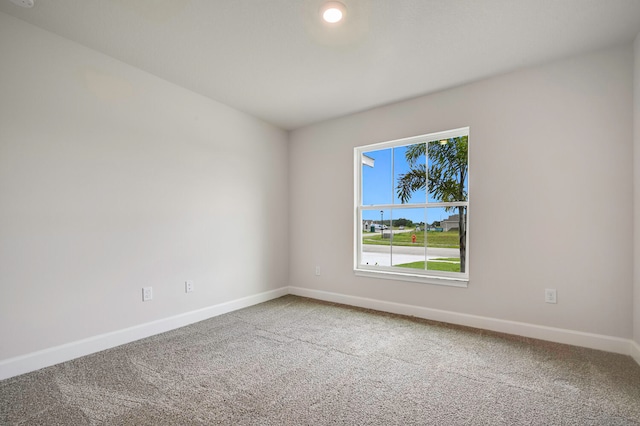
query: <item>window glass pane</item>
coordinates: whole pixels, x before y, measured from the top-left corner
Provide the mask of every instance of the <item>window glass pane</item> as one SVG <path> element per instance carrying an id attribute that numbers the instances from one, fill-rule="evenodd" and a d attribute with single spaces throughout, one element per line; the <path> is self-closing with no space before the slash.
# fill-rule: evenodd
<path id="1" fill-rule="evenodd" d="M 412 208 L 410 209 L 392 209 L 393 232 L 391 258 L 393 266 L 425 270 L 425 265 L 426 254 L 425 247 L 425 234 L 426 208 Z"/>
<path id="2" fill-rule="evenodd" d="M 413 203 L 424 203 L 426 200 L 426 143 L 403 146 L 394 148 L 394 204 Z"/>
<path id="3" fill-rule="evenodd" d="M 427 208 L 427 230 L 426 234 L 427 246 L 427 270 L 432 270 L 452 272 L 465 272 L 466 238 L 467 207 L 451 207 L 447 209 L 443 208 Z"/>
<path id="4" fill-rule="evenodd" d="M 468 201 L 468 136 L 463 136 L 437 141 L 432 141 L 428 143 L 428 164 L 429 202 L 443 202 Z"/>
<path id="5" fill-rule="evenodd" d="M 390 217 L 390 210 L 362 210 L 362 239 L 360 259 L 362 265 L 377 266 L 391 266 L 391 240 Z"/>
<path id="6" fill-rule="evenodd" d="M 385 204 L 392 204 L 393 197 L 392 160 L 392 149 L 386 149 L 366 152 L 362 154 L 362 205 Z"/>

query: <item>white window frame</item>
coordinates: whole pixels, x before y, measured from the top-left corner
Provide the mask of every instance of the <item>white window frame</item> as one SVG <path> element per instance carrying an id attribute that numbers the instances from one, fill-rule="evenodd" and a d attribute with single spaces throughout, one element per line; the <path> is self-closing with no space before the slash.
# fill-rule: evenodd
<path id="1" fill-rule="evenodd" d="M 427 197 L 424 203 L 362 205 L 362 169 L 364 153 L 371 151 L 384 149 L 464 136 L 470 137 L 470 131 L 469 127 L 451 130 L 367 145 L 354 148 L 354 273 L 359 276 L 442 285 L 461 287 L 467 287 L 469 280 L 469 261 L 470 183 L 470 173 L 468 164 L 467 187 L 467 201 L 459 202 L 429 202 Z M 413 208 L 454 207 L 456 206 L 465 206 L 467 219 L 466 232 L 466 246 L 465 273 L 427 270 L 418 270 L 393 266 L 361 265 L 362 241 L 362 212 L 366 210 L 396 210 Z"/>

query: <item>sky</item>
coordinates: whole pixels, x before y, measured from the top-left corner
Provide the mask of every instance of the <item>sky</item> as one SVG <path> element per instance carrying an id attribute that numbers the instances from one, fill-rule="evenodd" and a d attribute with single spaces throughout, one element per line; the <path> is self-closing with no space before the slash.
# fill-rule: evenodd
<path id="1" fill-rule="evenodd" d="M 396 193 L 397 184 L 401 176 L 411 169 L 405 158 L 406 146 L 400 147 L 390 148 L 365 152 L 367 156 L 375 159 L 374 168 L 362 164 L 362 180 L 363 184 L 362 193 L 362 206 L 378 204 L 392 204 L 401 206 L 402 204 Z M 443 208 L 427 208 L 425 217 L 425 208 L 411 208 L 409 209 L 383 209 L 383 221 L 388 221 L 392 214 L 393 219 L 405 218 L 417 223 L 424 222 L 429 224 L 446 219 L 451 215 L 456 214 L 458 210 L 447 211 Z M 362 210 L 363 220 L 370 220 L 381 221 L 380 209 Z M 412 193 L 408 203 L 424 203 L 427 197 L 426 189 Z M 429 194 L 429 202 L 437 201 Z M 424 154 L 418 161 L 425 163 Z"/>

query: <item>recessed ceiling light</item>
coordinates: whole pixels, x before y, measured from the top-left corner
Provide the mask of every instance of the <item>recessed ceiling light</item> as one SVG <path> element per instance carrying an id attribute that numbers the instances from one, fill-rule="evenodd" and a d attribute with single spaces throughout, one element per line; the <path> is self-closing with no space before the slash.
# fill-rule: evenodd
<path id="1" fill-rule="evenodd" d="M 19 6 L 27 8 L 32 8 L 34 5 L 34 0 L 11 0 L 11 2 Z"/>
<path id="2" fill-rule="evenodd" d="M 343 19 L 346 12 L 346 7 L 342 3 L 334 1 L 331 1 L 324 3 L 320 10 L 321 15 L 324 21 L 328 23 L 338 23 Z"/>

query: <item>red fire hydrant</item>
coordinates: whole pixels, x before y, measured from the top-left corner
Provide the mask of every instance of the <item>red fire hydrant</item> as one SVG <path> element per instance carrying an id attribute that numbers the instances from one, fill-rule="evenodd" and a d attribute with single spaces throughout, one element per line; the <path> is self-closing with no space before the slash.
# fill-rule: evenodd
<path id="1" fill-rule="evenodd" d="M 416 235 L 414 234 L 412 234 L 412 243 L 416 243 Z"/>

